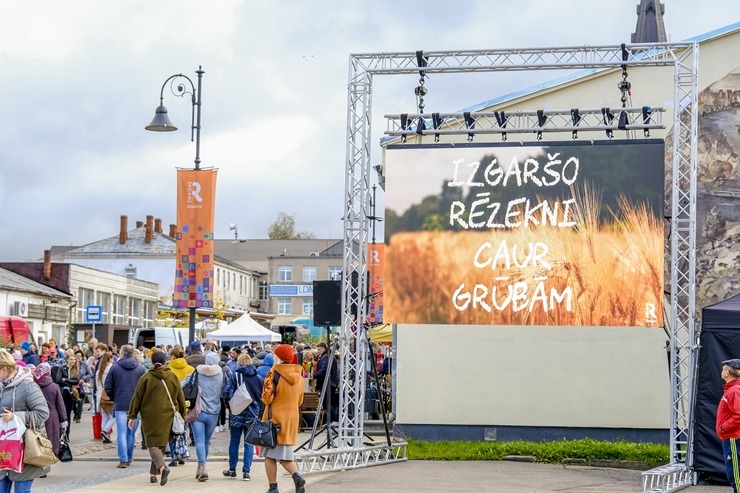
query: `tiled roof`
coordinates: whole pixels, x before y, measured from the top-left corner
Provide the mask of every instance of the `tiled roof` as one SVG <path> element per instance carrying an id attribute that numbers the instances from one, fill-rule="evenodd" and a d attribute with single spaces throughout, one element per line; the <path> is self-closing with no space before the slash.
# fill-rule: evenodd
<path id="1" fill-rule="evenodd" d="M 117 255 L 129 257 L 140 256 L 174 256 L 176 249 L 176 243 L 174 239 L 161 233 L 153 232 L 151 243 L 145 243 L 145 231 L 146 227 L 143 226 L 127 232 L 128 238 L 126 242 L 121 245 L 118 235 L 81 246 L 68 251 L 64 252 L 64 257 L 68 258 L 77 256 L 82 257 L 105 255 Z"/>
<path id="2" fill-rule="evenodd" d="M 17 291 L 61 298 L 72 298 L 71 296 L 62 292 L 37 282 L 5 269 L 0 268 L 0 289 L 12 291 Z"/>

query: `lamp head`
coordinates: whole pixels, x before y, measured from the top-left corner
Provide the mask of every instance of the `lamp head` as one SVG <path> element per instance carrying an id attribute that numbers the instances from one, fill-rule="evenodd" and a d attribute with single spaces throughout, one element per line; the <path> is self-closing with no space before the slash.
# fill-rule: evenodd
<path id="1" fill-rule="evenodd" d="M 155 111 L 155 115 L 153 119 L 150 124 L 145 127 L 146 130 L 153 131 L 161 132 L 176 131 L 178 128 L 172 123 L 168 117 L 168 112 L 165 106 L 160 104 Z"/>

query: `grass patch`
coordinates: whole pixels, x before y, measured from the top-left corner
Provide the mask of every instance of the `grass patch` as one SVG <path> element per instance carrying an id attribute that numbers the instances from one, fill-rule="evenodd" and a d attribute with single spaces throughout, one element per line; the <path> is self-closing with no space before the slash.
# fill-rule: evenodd
<path id="1" fill-rule="evenodd" d="M 599 441 L 586 438 L 581 440 L 567 440 L 539 443 L 523 441 L 497 442 L 478 442 L 456 441 L 427 442 L 415 440 L 408 440 L 407 456 L 412 460 L 459 460 L 463 461 L 482 460 L 500 460 L 506 456 L 513 455 L 535 456 L 538 462 L 551 463 L 561 463 L 564 459 L 607 460 L 617 460 L 642 462 L 652 467 L 669 462 L 669 445 L 646 443 L 636 443 L 624 441 Z"/>

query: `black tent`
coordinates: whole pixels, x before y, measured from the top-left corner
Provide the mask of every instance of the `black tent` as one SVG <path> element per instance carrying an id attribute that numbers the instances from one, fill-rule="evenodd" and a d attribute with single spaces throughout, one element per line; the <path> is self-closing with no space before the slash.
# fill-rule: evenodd
<path id="1" fill-rule="evenodd" d="M 694 468 L 699 474 L 700 478 L 712 482 L 727 482 L 721 444 L 715 432 L 716 410 L 723 391 L 723 381 L 720 376 L 722 361 L 733 358 L 740 358 L 740 294 L 702 309 L 702 321 L 697 379 L 697 395 L 695 407 L 694 448 Z"/>

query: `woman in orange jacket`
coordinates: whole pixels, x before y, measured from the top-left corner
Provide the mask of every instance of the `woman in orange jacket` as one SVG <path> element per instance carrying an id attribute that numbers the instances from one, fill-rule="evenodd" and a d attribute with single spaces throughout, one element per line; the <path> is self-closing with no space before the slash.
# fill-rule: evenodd
<path id="1" fill-rule="evenodd" d="M 279 461 L 283 468 L 292 475 L 296 493 L 305 493 L 305 480 L 298 471 L 298 467 L 294 461 L 293 448 L 295 444 L 300 422 L 299 409 L 303 401 L 303 386 L 302 369 L 300 365 L 285 363 L 293 360 L 294 352 L 292 346 L 285 344 L 280 344 L 274 351 L 275 363 L 265 378 L 262 396 L 262 401 L 266 407 L 262 418 L 265 422 L 268 418 L 268 407 L 271 407 L 272 419 L 273 423 L 279 423 L 281 427 L 277 439 L 277 447 L 270 449 L 262 448 L 259 455 L 265 459 L 265 468 L 269 486 L 268 493 L 279 493 L 277 481 L 277 462 Z"/>

